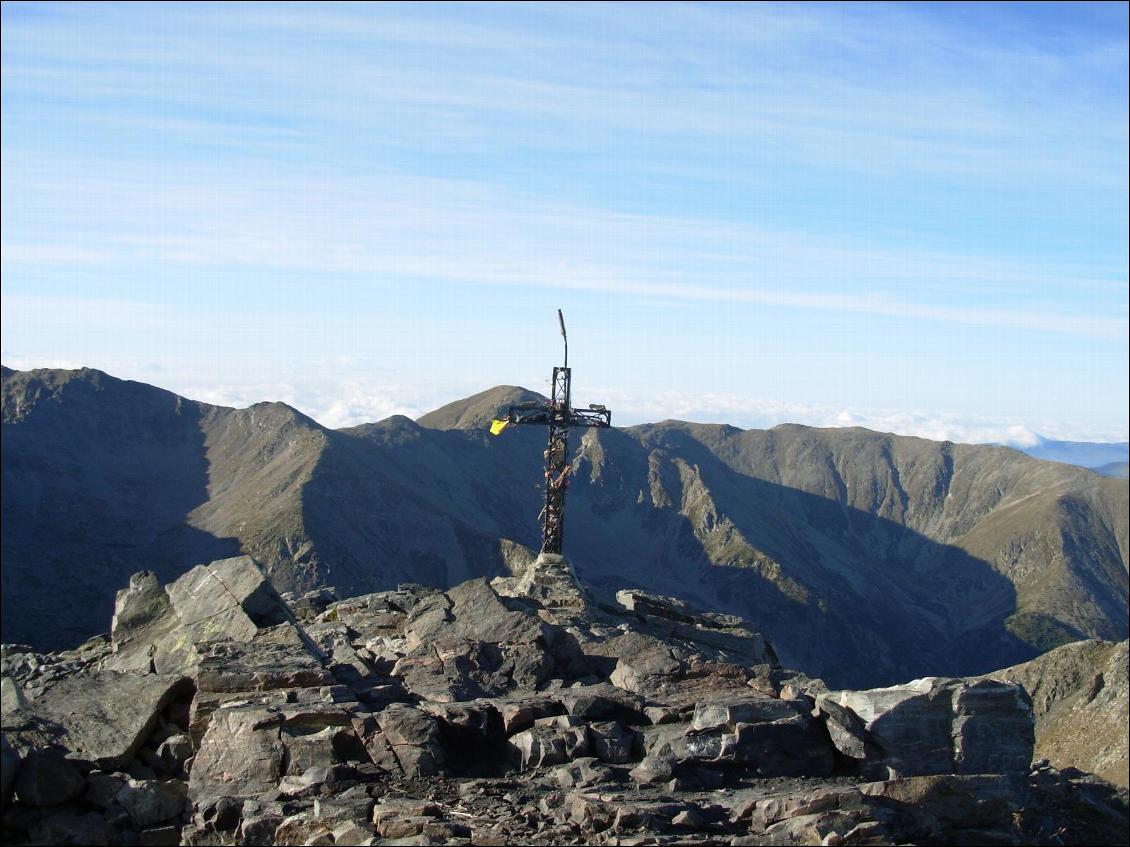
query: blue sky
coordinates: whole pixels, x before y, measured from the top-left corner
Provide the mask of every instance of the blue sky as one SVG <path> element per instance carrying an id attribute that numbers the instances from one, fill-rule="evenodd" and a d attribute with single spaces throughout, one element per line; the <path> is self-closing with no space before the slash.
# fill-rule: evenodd
<path id="1" fill-rule="evenodd" d="M 554 309 L 566 309 L 577 398 L 609 404 L 620 424 L 677 417 L 762 427 L 786 420 L 823 425 L 855 424 L 955 440 L 1128 438 L 1127 4 L 583 4 L 252 5 L 3 3 L 2 203 L 2 360 L 12 368 L 88 365 L 218 403 L 284 399 L 334 427 L 427 409 L 498 383 L 543 389 L 560 352 Z"/>

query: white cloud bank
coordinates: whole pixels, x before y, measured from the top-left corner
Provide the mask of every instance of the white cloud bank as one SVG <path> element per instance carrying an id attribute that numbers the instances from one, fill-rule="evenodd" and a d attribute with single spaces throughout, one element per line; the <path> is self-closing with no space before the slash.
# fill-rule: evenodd
<path id="1" fill-rule="evenodd" d="M 724 423 L 744 429 L 762 429 L 789 422 L 818 427 L 861 427 L 877 431 L 959 443 L 1001 443 L 1020 448 L 1035 447 L 1041 439 L 1096 442 L 1119 442 L 1129 440 L 1126 428 L 1082 422 L 1039 420 L 1022 421 L 981 417 L 921 409 L 901 410 L 827 406 L 733 394 L 668 392 L 640 394 L 596 387 L 585 393 L 612 407 L 616 425 L 627 426 L 670 419 L 707 423 Z M 489 386 L 435 386 L 423 388 L 374 377 L 347 360 L 337 360 L 323 370 L 324 376 L 238 381 L 204 382 L 200 373 L 178 373 L 145 363 L 120 363 L 108 369 L 115 376 L 154 384 L 194 400 L 241 409 L 259 402 L 281 402 L 292 406 L 328 428 L 338 429 L 381 420 L 397 414 L 415 419 L 429 411 L 482 390 Z M 76 368 L 78 363 L 67 360 L 31 362 L 5 352 L 4 364 L 19 370 L 35 367 Z"/>

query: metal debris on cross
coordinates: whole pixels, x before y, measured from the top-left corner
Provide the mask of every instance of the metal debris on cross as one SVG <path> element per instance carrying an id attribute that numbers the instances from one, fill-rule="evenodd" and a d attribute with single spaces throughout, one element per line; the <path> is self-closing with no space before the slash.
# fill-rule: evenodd
<path id="1" fill-rule="evenodd" d="M 562 311 L 558 309 L 559 324 L 564 342 L 564 365 L 553 369 L 549 402 L 540 404 L 533 401 L 510 407 L 504 425 L 548 425 L 548 446 L 545 452 L 545 505 L 540 517 L 542 522 L 542 539 L 541 554 L 561 555 L 563 541 L 565 496 L 571 466 L 568 461 L 568 432 L 572 427 L 610 428 L 611 411 L 602 405 L 590 404 L 587 409 L 574 409 L 571 405 L 571 371 L 568 365 L 568 342 Z"/>

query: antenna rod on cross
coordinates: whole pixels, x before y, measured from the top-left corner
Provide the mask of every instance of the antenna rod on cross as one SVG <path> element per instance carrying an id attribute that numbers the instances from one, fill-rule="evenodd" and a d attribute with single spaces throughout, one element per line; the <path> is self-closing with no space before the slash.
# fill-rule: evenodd
<path id="1" fill-rule="evenodd" d="M 571 371 L 568 365 L 568 342 L 562 310 L 558 309 L 559 326 L 565 345 L 565 366 L 552 368 L 551 395 L 546 404 L 530 406 L 526 404 L 509 407 L 506 424 L 546 425 L 549 431 L 548 446 L 545 452 L 545 505 L 542 511 L 542 553 L 561 555 L 563 539 L 565 494 L 571 466 L 567 460 L 568 432 L 571 427 L 610 428 L 611 411 L 602 405 L 590 404 L 588 409 L 576 410 L 571 407 Z"/>
<path id="2" fill-rule="evenodd" d="M 568 343 L 566 330 L 562 310 L 558 308 L 557 312 L 562 336 L 564 340 L 564 366 L 568 368 Z"/>

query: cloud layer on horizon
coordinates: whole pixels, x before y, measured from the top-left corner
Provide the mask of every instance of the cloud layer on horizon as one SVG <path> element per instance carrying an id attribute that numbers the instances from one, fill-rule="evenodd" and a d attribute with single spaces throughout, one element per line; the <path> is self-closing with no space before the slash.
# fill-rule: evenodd
<path id="1" fill-rule="evenodd" d="M 748 396 L 706 393 L 700 395 L 671 391 L 650 395 L 596 388 L 587 393 L 613 409 L 615 425 L 628 426 L 670 419 L 735 426 L 742 429 L 766 429 L 786 422 L 818 427 L 856 427 L 935 440 L 977 444 L 992 443 L 1029 449 L 1044 440 L 1118 443 L 1130 440 L 1125 430 L 1051 421 L 1010 421 L 926 410 L 903 411 L 838 407 L 786 402 Z M 414 419 L 443 405 L 475 394 L 489 386 L 419 388 L 374 379 L 347 359 L 327 364 L 325 377 L 316 380 L 279 378 L 274 380 L 212 385 L 201 383 L 198 374 L 177 374 L 140 364 L 111 375 L 146 382 L 194 400 L 220 406 L 243 408 L 262 402 L 284 402 L 328 428 L 339 429 L 382 420 L 396 414 Z M 17 370 L 43 366 L 73 369 L 83 366 L 74 361 L 27 362 L 18 357 L 6 357 L 4 364 Z"/>

